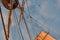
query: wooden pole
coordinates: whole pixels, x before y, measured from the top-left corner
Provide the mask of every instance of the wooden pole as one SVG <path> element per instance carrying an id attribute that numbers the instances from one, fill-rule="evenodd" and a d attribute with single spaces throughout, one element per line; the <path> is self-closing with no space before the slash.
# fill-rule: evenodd
<path id="1" fill-rule="evenodd" d="M 0 8 L 0 12 L 2 23 L 3 27 L 6 40 L 8 40 L 6 33 L 4 21 L 3 16 L 1 10 L 1 6 Z"/>
<path id="2" fill-rule="evenodd" d="M 12 10 L 13 6 L 12 0 L 10 0 L 10 8 L 8 18 L 8 26 L 6 30 L 8 31 L 6 32 L 8 40 L 9 40 L 9 35 L 10 31 L 11 21 Z"/>

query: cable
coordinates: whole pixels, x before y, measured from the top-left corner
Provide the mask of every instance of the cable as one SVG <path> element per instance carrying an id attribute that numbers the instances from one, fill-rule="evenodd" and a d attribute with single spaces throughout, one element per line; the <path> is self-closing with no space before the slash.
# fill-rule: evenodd
<path id="1" fill-rule="evenodd" d="M 59 35 L 60 37 L 60 35 L 55 32 L 57 31 L 54 31 L 43 24 L 39 22 L 36 18 L 34 18 L 30 15 L 32 19 L 33 19 L 39 23 L 36 24 L 40 24 L 40 26 L 44 31 L 46 27 L 46 29 L 47 29 L 55 34 Z M 27 15 L 29 15 L 28 13 Z M 44 27 L 45 27 L 45 28 L 44 28 Z"/>
<path id="2" fill-rule="evenodd" d="M 33 27 L 32 26 L 33 33 L 35 33 L 35 35 L 36 35 L 34 40 L 36 39 L 37 34 L 35 32 Z M 31 22 L 31 26 L 32 24 L 32 17 L 30 15 L 31 21 L 30 19 Z M 40 38 L 42 39 L 41 35 Z"/>
<path id="3" fill-rule="evenodd" d="M 27 0 L 26 0 L 26 4 L 28 9 L 27 9 L 29 13 L 28 15 L 30 19 L 31 25 L 33 25 L 32 22 L 32 17 L 30 16 L 30 12 L 28 6 Z M 35 31 L 32 32 L 36 35 L 37 35 L 35 32 Z M 32 29 L 34 30 L 33 26 Z"/>
<path id="4" fill-rule="evenodd" d="M 32 39 L 29 32 L 28 25 L 27 25 L 23 12 L 24 14 L 24 8 L 25 2 L 26 1 L 22 0 L 22 10 L 21 8 L 22 19 L 23 19 L 27 30 L 30 40 L 32 40 Z"/>
<path id="5" fill-rule="evenodd" d="M 27 0 L 26 0 L 26 4 L 28 9 L 29 14 L 27 15 L 30 16 L 30 22 L 32 18 L 30 15 L 30 12 L 28 6 Z"/>
<path id="6" fill-rule="evenodd" d="M 46 27 L 48 29 L 51 31 L 52 31 L 52 30 Z M 41 28 L 44 30 L 45 30 L 43 27 Z M 54 30 L 53 32 L 55 33 Z M 41 23 L 40 22 L 40 24 L 41 24 Z"/>
<path id="7" fill-rule="evenodd" d="M 46 26 L 45 26 L 39 22 L 39 21 L 32 17 L 32 18 L 40 24 L 40 28 L 41 26 L 43 30 L 44 30 L 43 26 L 49 30 L 50 31 L 60 36 L 59 34 L 58 34 L 54 31 Z"/>
<path id="8" fill-rule="evenodd" d="M 16 18 L 15 17 L 17 16 L 13 15 L 15 14 L 15 11 L 12 12 L 14 13 L 12 14 L 16 23 Z M 19 32 L 17 31 L 17 32 L 20 38 Z M 17 25 L 15 26 L 15 30 L 17 30 L 16 27 Z"/>
<path id="9" fill-rule="evenodd" d="M 20 5 L 18 1 L 19 6 L 18 4 L 18 9 L 21 11 L 22 7 Z M 21 13 L 20 14 L 20 18 L 18 20 L 18 26 L 20 23 L 21 17 Z"/>
<path id="10" fill-rule="evenodd" d="M 29 15 L 28 15 L 30 19 L 30 24 L 32 25 L 32 29 L 35 36 L 36 34 L 33 27 L 32 19 L 30 15 L 30 12 L 28 6 L 27 0 L 26 0 L 26 4 L 28 9 L 27 9 L 29 13 Z"/>
<path id="11" fill-rule="evenodd" d="M 23 18 L 27 31 L 27 32 L 29 36 L 30 40 L 32 40 L 32 39 L 29 32 L 28 26 L 26 22 L 25 18 Z"/>
<path id="12" fill-rule="evenodd" d="M 18 23 L 16 12 L 15 15 L 16 19 L 20 32 L 21 35 L 23 40 L 24 40 L 21 30 L 20 25 Z M 15 12 L 15 10 L 13 11 Z M 21 19 L 20 20 L 21 22 Z"/>
<path id="13" fill-rule="evenodd" d="M 20 32 L 23 40 L 24 40 L 22 32 L 19 24 L 18 24 Z M 18 23 L 18 19 L 17 22 Z M 16 14 L 16 13 L 15 12 L 15 14 Z M 16 17 L 17 19 L 17 16 Z M 20 20 L 21 22 L 21 19 Z"/>
<path id="14" fill-rule="evenodd" d="M 19 6 L 21 16 L 24 21 L 27 31 L 28 34 L 30 39 L 31 40 L 31 38 L 28 27 L 26 21 L 24 17 L 24 13 L 23 15 L 24 11 L 24 8 L 25 2 L 26 1 L 22 0 L 22 7 L 20 8 Z"/>

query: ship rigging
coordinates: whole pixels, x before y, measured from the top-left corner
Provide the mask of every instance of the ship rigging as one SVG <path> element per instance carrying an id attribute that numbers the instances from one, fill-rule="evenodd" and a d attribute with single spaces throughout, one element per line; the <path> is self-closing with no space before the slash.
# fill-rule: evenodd
<path id="1" fill-rule="evenodd" d="M 39 22 L 39 20 L 36 19 L 37 19 L 30 15 L 30 12 L 28 6 L 27 0 L 26 0 L 26 3 L 25 0 L 22 0 L 22 4 L 19 3 L 20 0 L 3 0 L 1 1 L 3 5 L 8 10 L 8 25 L 7 28 L 5 27 L 4 18 L 3 18 L 2 10 L 1 10 L 1 5 L 0 5 L 0 15 L 1 15 L 1 21 L 2 21 L 3 29 L 4 30 L 5 38 L 6 40 L 9 40 L 10 37 L 10 29 L 12 24 L 12 18 L 11 17 L 12 17 L 12 14 L 14 15 L 15 19 L 16 19 L 17 23 L 16 23 L 17 25 L 16 25 L 17 27 L 16 28 L 17 31 L 19 27 L 19 31 L 16 32 L 18 33 L 18 37 L 20 37 L 21 36 L 22 40 L 25 40 L 21 29 L 21 26 L 20 26 L 21 24 L 20 23 L 21 23 L 21 21 L 23 20 L 26 28 L 26 31 L 29 37 L 29 40 L 50 40 L 51 39 L 51 40 L 57 40 L 55 39 L 56 38 L 50 35 L 50 32 L 53 32 L 55 34 L 59 35 L 59 34 L 57 34 L 56 32 L 44 25 L 41 22 Z M 30 31 L 28 27 L 28 24 L 24 14 L 25 13 L 24 7 L 25 8 L 25 3 L 28 9 L 27 10 L 28 10 L 28 14 L 26 13 L 27 14 L 30 21 L 30 24 L 32 28 L 32 31 L 33 31 L 35 37 L 33 38 L 31 37 Z M 40 32 L 40 34 L 37 35 L 37 33 L 35 31 L 33 26 L 33 20 L 32 19 L 34 19 L 37 22 L 38 25 L 40 25 L 40 28 L 42 28 L 42 31 Z M 15 9 L 18 8 L 20 13 L 19 13 L 19 18 L 17 18 L 17 15 L 18 13 L 16 14 Z M 48 32 L 45 31 L 45 28 L 48 29 Z M 14 12 L 13 14 L 12 12 Z M 49 38 L 51 38 L 49 39 Z M 40 6 L 40 5 L 39 5 Z M 14 40 L 14 39 L 13 39 Z"/>

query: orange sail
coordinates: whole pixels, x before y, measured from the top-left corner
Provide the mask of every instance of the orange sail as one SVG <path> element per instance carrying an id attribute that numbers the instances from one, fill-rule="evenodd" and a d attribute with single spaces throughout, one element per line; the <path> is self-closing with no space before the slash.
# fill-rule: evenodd
<path id="1" fill-rule="evenodd" d="M 35 40 L 55 40 L 55 38 L 48 34 L 42 31 Z"/>

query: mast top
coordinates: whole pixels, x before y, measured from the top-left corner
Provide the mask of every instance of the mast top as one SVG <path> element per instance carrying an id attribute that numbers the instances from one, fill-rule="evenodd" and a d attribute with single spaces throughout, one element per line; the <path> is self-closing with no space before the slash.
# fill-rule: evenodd
<path id="1" fill-rule="evenodd" d="M 10 0 L 2 0 L 2 3 L 5 8 L 9 10 L 10 10 L 9 5 L 10 7 Z M 13 8 L 11 9 L 15 9 L 18 5 L 18 0 L 13 0 Z"/>

